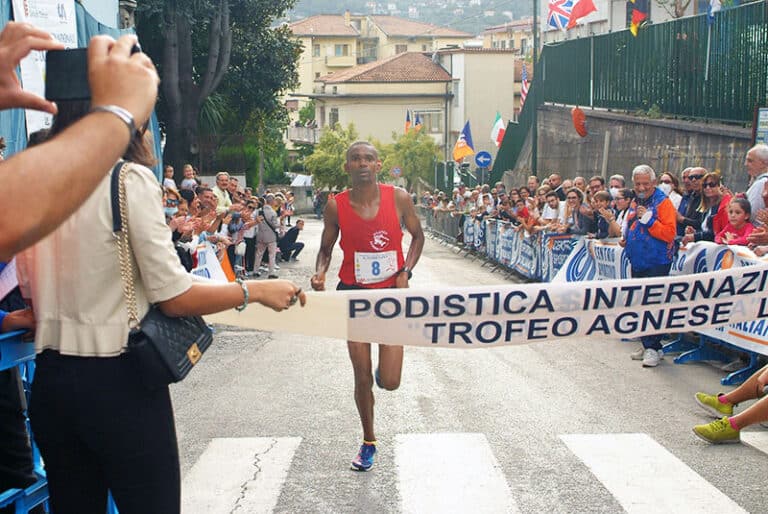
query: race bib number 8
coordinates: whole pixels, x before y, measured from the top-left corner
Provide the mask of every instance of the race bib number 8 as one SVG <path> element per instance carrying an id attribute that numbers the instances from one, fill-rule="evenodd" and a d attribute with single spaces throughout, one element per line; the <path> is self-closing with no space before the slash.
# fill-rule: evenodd
<path id="1" fill-rule="evenodd" d="M 355 278 L 357 283 L 366 284 L 382 282 L 395 274 L 397 270 L 397 256 L 396 251 L 389 251 L 385 252 L 355 252 Z"/>

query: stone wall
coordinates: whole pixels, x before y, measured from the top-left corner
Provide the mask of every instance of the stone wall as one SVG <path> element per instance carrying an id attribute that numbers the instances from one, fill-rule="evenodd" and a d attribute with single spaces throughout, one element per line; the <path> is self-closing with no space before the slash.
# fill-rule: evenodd
<path id="1" fill-rule="evenodd" d="M 751 129 L 723 125 L 663 119 L 652 119 L 584 108 L 588 135 L 582 138 L 576 132 L 572 124 L 571 107 L 546 105 L 539 109 L 538 174 L 542 178 L 556 171 L 569 178 L 579 175 L 586 177 L 602 174 L 607 132 L 608 142 L 606 176 L 619 172 L 629 179 L 633 166 L 643 163 L 651 165 L 657 173 L 671 171 L 679 174 L 686 166 L 702 166 L 711 171 L 719 171 L 728 187 L 735 191 L 744 191 L 747 187 L 748 177 L 743 165 L 744 157 L 751 143 Z M 506 172 L 505 181 L 508 185 L 522 184 L 530 173 L 531 141 L 530 133 L 513 172 Z"/>

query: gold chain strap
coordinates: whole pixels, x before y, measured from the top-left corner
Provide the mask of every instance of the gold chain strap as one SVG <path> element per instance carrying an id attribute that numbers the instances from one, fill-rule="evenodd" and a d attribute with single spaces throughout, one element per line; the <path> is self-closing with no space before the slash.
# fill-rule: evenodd
<path id="1" fill-rule="evenodd" d="M 122 220 L 122 229 L 116 236 L 120 266 L 120 271 L 123 284 L 123 290 L 129 317 L 129 328 L 134 329 L 139 328 L 140 323 L 136 301 L 136 297 L 134 285 L 133 263 L 130 253 L 130 245 L 128 229 L 127 204 L 125 190 L 125 179 L 128 169 L 128 163 L 124 163 L 119 170 L 119 191 L 118 195 L 120 216 Z"/>

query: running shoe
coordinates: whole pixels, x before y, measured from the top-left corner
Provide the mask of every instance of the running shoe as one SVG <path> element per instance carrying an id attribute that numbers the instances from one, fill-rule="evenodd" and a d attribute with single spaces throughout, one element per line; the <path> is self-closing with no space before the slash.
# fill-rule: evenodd
<path id="1" fill-rule="evenodd" d="M 695 394 L 695 401 L 708 413 L 717 419 L 721 418 L 723 416 L 733 416 L 734 405 L 731 403 L 721 403 L 718 398 L 723 394 L 711 395 L 699 392 Z"/>
<path id="2" fill-rule="evenodd" d="M 712 444 L 733 443 L 740 443 L 740 431 L 733 428 L 727 416 L 723 418 L 712 422 L 708 424 L 693 426 L 693 433 L 700 438 Z"/>
<path id="3" fill-rule="evenodd" d="M 359 452 L 351 464 L 353 470 L 360 471 L 367 471 L 371 469 L 374 463 L 374 456 L 376 452 L 376 448 L 375 443 L 371 444 L 363 443 L 360 448 Z"/>

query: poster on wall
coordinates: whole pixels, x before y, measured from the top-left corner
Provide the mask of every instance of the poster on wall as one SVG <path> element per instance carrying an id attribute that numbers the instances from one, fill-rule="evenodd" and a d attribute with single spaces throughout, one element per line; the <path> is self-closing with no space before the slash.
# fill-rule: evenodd
<path id="1" fill-rule="evenodd" d="M 753 145 L 759 143 L 768 144 L 768 107 L 762 107 L 757 109 L 757 113 L 755 127 L 755 140 L 753 141 Z"/>
<path id="2" fill-rule="evenodd" d="M 65 48 L 77 48 L 77 30 L 74 0 L 13 0 L 13 17 L 15 21 L 28 23 L 51 34 L 58 41 L 64 44 Z M 45 59 L 45 52 L 32 51 L 30 55 L 23 59 L 20 66 L 22 87 L 26 90 L 44 96 Z M 52 117 L 45 113 L 29 109 L 25 111 L 27 135 L 51 126 Z"/>

